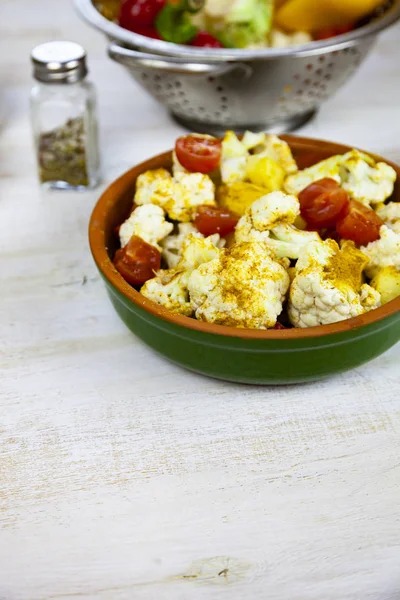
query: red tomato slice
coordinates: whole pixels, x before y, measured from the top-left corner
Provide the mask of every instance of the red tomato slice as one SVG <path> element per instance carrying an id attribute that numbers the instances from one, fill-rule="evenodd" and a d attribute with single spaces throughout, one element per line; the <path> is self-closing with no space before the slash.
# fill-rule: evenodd
<path id="1" fill-rule="evenodd" d="M 349 203 L 349 199 L 347 194 L 334 179 L 325 178 L 313 183 L 303 190 L 299 195 L 301 215 L 308 225 L 319 229 L 332 227 L 346 212 Z"/>
<path id="2" fill-rule="evenodd" d="M 218 167 L 221 154 L 221 141 L 215 138 L 208 137 L 204 137 L 200 135 L 189 135 L 178 138 L 176 142 L 175 149 L 176 154 L 179 161 L 183 167 L 192 172 L 209 173 Z"/>
<path id="3" fill-rule="evenodd" d="M 160 268 L 161 260 L 161 255 L 157 248 L 147 243 L 138 236 L 132 236 L 127 245 L 116 252 L 113 261 L 116 268 L 127 282 L 135 286 L 139 286 L 143 284 L 149 279 L 154 278 L 154 272 Z"/>
<path id="4" fill-rule="evenodd" d="M 212 206 L 203 205 L 198 208 L 196 216 L 194 220 L 194 224 L 198 231 L 205 236 L 208 236 L 217 233 L 222 237 L 224 237 L 234 231 L 239 218 L 228 210 L 219 208 Z"/>
<path id="5" fill-rule="evenodd" d="M 373 210 L 357 201 L 352 200 L 348 207 L 347 214 L 340 220 L 336 224 L 336 229 L 341 238 L 345 239 L 352 240 L 359 245 L 366 245 L 371 242 L 378 240 L 380 236 L 380 228 L 384 223 Z"/>

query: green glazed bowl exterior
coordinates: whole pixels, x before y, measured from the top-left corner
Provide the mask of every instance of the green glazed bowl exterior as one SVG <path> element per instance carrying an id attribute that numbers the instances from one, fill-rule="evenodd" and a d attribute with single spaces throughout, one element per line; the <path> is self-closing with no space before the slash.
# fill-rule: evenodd
<path id="1" fill-rule="evenodd" d="M 135 334 L 156 351 L 175 363 L 194 371 L 213 377 L 235 382 L 259 384 L 285 384 L 305 382 L 319 379 L 354 368 L 380 355 L 400 340 L 400 297 L 370 313 L 335 324 L 321 327 L 275 331 L 243 330 L 207 324 L 168 312 L 146 299 L 128 285 L 114 268 L 111 259 L 117 243 L 113 230 L 128 215 L 137 175 L 147 169 L 170 165 L 170 152 L 144 163 L 125 174 L 104 193 L 93 212 L 90 227 L 90 243 L 95 260 L 106 285 L 112 304 L 122 320 Z M 346 152 L 348 147 L 335 144 L 286 136 L 301 167 L 314 163 L 329 155 Z"/>
<path id="2" fill-rule="evenodd" d="M 343 333 L 302 339 L 258 339 L 252 340 L 213 334 L 187 329 L 175 324 L 162 320 L 143 309 L 130 303 L 122 294 L 106 281 L 111 301 L 119 316 L 132 331 L 152 348 L 175 363 L 205 375 L 236 382 L 260 384 L 283 384 L 304 382 L 318 379 L 356 367 L 376 357 L 396 343 L 400 338 L 400 314 L 394 315 L 374 324 Z"/>

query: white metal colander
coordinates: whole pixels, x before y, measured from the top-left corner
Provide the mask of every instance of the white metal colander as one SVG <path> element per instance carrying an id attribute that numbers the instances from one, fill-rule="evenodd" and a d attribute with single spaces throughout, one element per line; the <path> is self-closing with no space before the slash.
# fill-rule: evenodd
<path id="1" fill-rule="evenodd" d="M 285 131 L 294 129 L 307 121 L 325 99 L 333 95 L 349 78 L 365 58 L 376 40 L 377 34 L 400 18 L 400 0 L 389 2 L 378 18 L 349 33 L 330 40 L 284 49 L 272 49 L 268 48 L 256 50 L 207 49 L 182 46 L 148 38 L 128 31 L 102 17 L 94 7 L 91 0 L 74 0 L 79 12 L 91 24 L 105 33 L 111 41 L 108 51 L 112 59 L 126 66 L 131 74 L 151 95 L 168 108 L 176 119 L 191 130 L 219 134 L 229 127 L 241 132 L 246 129 L 256 130 Z"/>

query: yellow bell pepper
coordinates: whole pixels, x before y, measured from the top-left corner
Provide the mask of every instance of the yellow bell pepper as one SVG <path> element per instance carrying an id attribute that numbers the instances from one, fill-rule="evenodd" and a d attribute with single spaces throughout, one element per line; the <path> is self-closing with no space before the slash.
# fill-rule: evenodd
<path id="1" fill-rule="evenodd" d="M 251 155 L 247 161 L 247 169 L 246 176 L 254 185 L 259 186 L 265 189 L 269 192 L 278 191 L 282 190 L 286 174 L 283 168 L 278 163 L 266 156 Z"/>
<path id="2" fill-rule="evenodd" d="M 220 186 L 217 190 L 217 200 L 220 206 L 228 209 L 239 216 L 243 216 L 246 211 L 256 200 L 269 193 L 269 190 L 262 187 L 260 187 L 248 182 L 235 182 L 233 183 Z"/>
<path id="3" fill-rule="evenodd" d="M 276 22 L 279 27 L 289 31 L 317 31 L 322 29 L 340 26 L 355 22 L 365 16 L 379 6 L 383 0 L 289 0 L 276 12 Z"/>
<path id="4" fill-rule="evenodd" d="M 382 304 L 384 304 L 392 300 L 400 295 L 400 272 L 393 266 L 380 268 L 371 283 L 372 288 L 373 287 L 381 294 Z"/>

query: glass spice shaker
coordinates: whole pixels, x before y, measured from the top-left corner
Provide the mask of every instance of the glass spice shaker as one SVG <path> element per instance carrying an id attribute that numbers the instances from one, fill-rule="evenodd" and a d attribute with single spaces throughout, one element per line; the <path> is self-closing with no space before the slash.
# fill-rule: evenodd
<path id="1" fill-rule="evenodd" d="M 86 53 L 80 45 L 65 41 L 55 41 L 39 45 L 32 52 L 31 57 L 34 67 L 34 76 L 37 82 L 31 90 L 31 115 L 40 181 L 47 188 L 59 189 L 82 190 L 93 188 L 99 183 L 100 173 L 96 111 L 96 94 L 94 86 L 87 79 Z"/>

